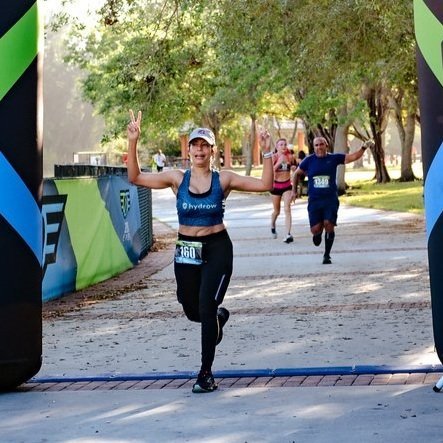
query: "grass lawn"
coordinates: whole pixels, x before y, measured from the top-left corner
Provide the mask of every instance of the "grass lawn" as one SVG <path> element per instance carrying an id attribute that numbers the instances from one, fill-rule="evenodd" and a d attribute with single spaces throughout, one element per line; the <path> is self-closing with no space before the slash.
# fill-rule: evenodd
<path id="1" fill-rule="evenodd" d="M 377 209 L 424 214 L 423 195 L 423 182 L 421 179 L 423 175 L 422 167 L 421 163 L 415 163 L 413 167 L 414 175 L 421 180 L 405 183 L 396 181 L 400 176 L 400 171 L 398 167 L 387 168 L 392 181 L 385 184 L 377 184 L 374 179 L 374 169 L 355 169 L 347 168 L 345 178 L 346 182 L 349 187 L 345 195 L 340 197 L 340 201 L 345 204 Z"/>
<path id="2" fill-rule="evenodd" d="M 340 201 L 345 204 L 369 208 L 424 214 L 423 197 L 423 184 L 422 180 L 406 183 L 393 181 L 385 184 L 377 184 L 372 180 L 370 181 L 362 181 L 346 182 L 349 186 L 346 195 L 340 196 Z"/>

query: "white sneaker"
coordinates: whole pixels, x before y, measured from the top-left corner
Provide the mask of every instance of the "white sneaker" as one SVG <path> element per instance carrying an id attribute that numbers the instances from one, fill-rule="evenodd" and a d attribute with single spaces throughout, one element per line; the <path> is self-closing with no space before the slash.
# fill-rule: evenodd
<path id="1" fill-rule="evenodd" d="M 290 243 L 294 241 L 293 236 L 290 234 L 288 234 L 284 240 L 283 241 L 283 242 L 288 243 Z"/>

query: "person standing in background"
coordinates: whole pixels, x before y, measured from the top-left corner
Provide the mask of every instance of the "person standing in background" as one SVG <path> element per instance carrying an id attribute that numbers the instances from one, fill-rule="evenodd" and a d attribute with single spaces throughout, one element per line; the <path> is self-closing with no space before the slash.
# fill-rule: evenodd
<path id="1" fill-rule="evenodd" d="M 153 158 L 156 165 L 157 172 L 162 172 L 165 165 L 166 159 L 166 158 L 161 149 L 159 149 Z"/>

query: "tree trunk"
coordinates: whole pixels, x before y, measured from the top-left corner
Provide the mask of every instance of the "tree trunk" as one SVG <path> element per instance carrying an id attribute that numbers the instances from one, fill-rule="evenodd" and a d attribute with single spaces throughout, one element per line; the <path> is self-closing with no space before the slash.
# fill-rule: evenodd
<path id="1" fill-rule="evenodd" d="M 412 148 L 415 132 L 415 128 L 416 116 L 415 112 L 407 114 L 406 118 L 405 127 L 405 136 L 404 143 L 402 143 L 401 156 L 401 171 L 400 182 L 407 182 L 416 180 L 412 167 Z"/>
<path id="2" fill-rule="evenodd" d="M 343 153 L 345 154 L 349 152 L 348 145 L 348 125 L 338 125 L 335 132 L 334 151 L 336 153 Z M 339 165 L 337 169 L 336 182 L 337 182 L 338 194 L 341 195 L 345 194 L 347 186 L 345 182 L 345 165 Z"/>
<path id="3" fill-rule="evenodd" d="M 399 135 L 401 146 L 401 170 L 400 181 L 403 182 L 413 181 L 417 178 L 414 175 L 412 168 L 412 146 L 415 132 L 416 112 L 408 110 L 405 121 L 403 121 L 402 103 L 404 102 L 404 94 L 402 90 L 399 90 L 395 96 L 391 96 L 391 103 L 394 114 L 394 119 Z"/>
<path id="4" fill-rule="evenodd" d="M 220 154 L 220 150 L 218 146 L 219 145 L 215 145 L 217 146 L 214 153 L 213 161 L 213 165 L 216 169 L 220 170 L 221 169 Z M 215 136 L 216 141 L 217 141 L 219 137 L 218 132 L 217 133 L 214 129 L 213 131 Z"/>
<path id="5" fill-rule="evenodd" d="M 323 137 L 327 140 L 329 147 L 329 152 L 333 153 L 335 149 L 334 144 L 335 136 L 335 132 L 337 129 L 337 125 L 332 123 L 331 128 L 329 128 L 320 124 L 315 125 L 314 127 L 309 124 L 306 119 L 304 121 L 305 123 L 307 143 L 308 145 L 309 154 L 312 154 L 314 151 L 313 146 L 313 142 L 314 138 L 319 136 Z"/>
<path id="6" fill-rule="evenodd" d="M 248 177 L 249 176 L 251 175 L 252 165 L 252 158 L 253 146 L 255 145 L 256 131 L 256 116 L 253 114 L 250 115 L 251 119 L 250 132 L 249 142 L 246 147 L 246 153 L 245 151 L 246 159 L 246 168 L 245 173 Z"/>
<path id="7" fill-rule="evenodd" d="M 221 124 L 218 116 L 216 112 L 210 112 L 202 115 L 202 123 L 213 131 L 215 138 L 217 144 L 218 141 L 221 145 L 221 141 L 219 140 L 219 136 Z M 216 148 L 214 153 L 212 166 L 219 170 L 221 168 L 220 155 L 220 148 L 216 144 Z"/>
<path id="8" fill-rule="evenodd" d="M 294 150 L 295 152 L 296 139 L 298 127 L 298 120 L 296 117 L 294 120 L 294 126 L 292 132 L 288 141 L 288 143 L 294 145 Z"/>
<path id="9" fill-rule="evenodd" d="M 365 98 L 369 109 L 370 125 L 374 145 L 371 149 L 375 164 L 375 177 L 377 183 L 387 183 L 391 180 L 385 164 L 385 153 L 382 140 L 382 134 L 387 122 L 388 100 L 387 96 L 383 91 L 383 87 L 379 85 L 376 87 L 367 87 L 365 91 Z"/>
<path id="10" fill-rule="evenodd" d="M 387 183 L 391 181 L 389 174 L 386 167 L 385 160 L 385 153 L 381 143 L 381 137 L 375 137 L 374 144 L 370 149 L 374 159 L 375 165 L 375 177 L 377 183 Z"/>

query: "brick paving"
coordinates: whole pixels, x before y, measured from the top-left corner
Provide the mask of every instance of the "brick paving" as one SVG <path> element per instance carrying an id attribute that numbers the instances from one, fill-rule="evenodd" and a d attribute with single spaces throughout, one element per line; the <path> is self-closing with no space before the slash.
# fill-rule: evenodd
<path id="1" fill-rule="evenodd" d="M 433 385 L 442 377 L 443 373 L 431 372 L 427 373 L 404 373 L 382 374 L 358 374 L 294 376 L 258 377 L 215 377 L 221 389 L 242 388 L 277 388 L 281 387 L 302 388 L 346 386 L 372 386 L 395 385 Z M 38 382 L 28 382 L 18 387 L 16 391 L 25 392 L 83 391 L 102 390 L 135 390 L 168 389 L 189 389 L 194 382 L 195 378 L 160 378 L 152 380 L 108 381 L 100 381 Z"/>
<path id="2" fill-rule="evenodd" d="M 392 310 L 396 311 L 414 309 L 429 309 L 431 305 L 431 301 L 423 301 L 419 302 L 405 302 L 373 303 L 356 303 L 327 305 L 305 306 L 287 306 L 265 307 L 254 307 L 230 309 L 231 314 L 242 315 L 290 314 L 332 313 L 330 312 L 338 313 L 354 311 L 373 310 Z M 94 319 L 115 319 L 117 315 L 120 319 L 166 319 L 182 317 L 184 313 L 178 309 L 173 311 L 164 310 L 149 312 L 136 312 L 132 311 L 128 312 L 120 311 L 118 315 L 114 312 L 97 313 L 95 312 L 82 312 L 81 316 L 83 320 Z M 70 316 L 65 318 L 69 320 Z"/>

